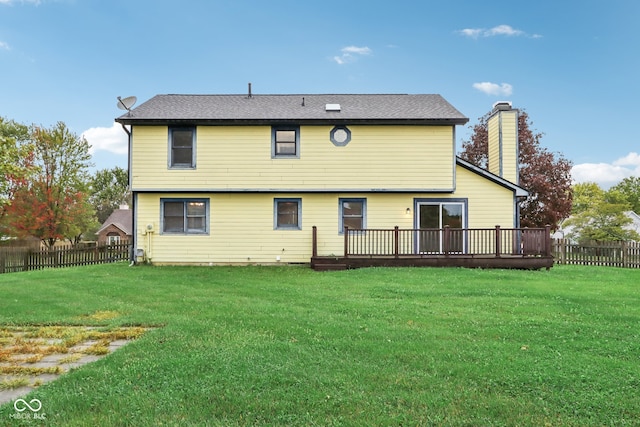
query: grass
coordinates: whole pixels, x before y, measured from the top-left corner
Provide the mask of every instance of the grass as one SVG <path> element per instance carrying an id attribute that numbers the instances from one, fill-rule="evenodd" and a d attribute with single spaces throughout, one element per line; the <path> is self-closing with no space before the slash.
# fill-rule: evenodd
<path id="1" fill-rule="evenodd" d="M 49 425 L 140 426 L 350 425 L 539 426 L 638 425 L 640 418 L 640 370 L 640 270 L 559 266 L 545 272 L 455 269 L 370 269 L 322 273 L 296 267 L 129 267 L 117 264 L 0 275 L 0 324 L 4 326 L 31 325 L 160 326 L 108 357 L 70 372 L 32 392 L 26 400 L 40 399 Z M 17 420 L 12 403 L 0 407 L 0 424 L 27 425 L 34 420 Z"/>

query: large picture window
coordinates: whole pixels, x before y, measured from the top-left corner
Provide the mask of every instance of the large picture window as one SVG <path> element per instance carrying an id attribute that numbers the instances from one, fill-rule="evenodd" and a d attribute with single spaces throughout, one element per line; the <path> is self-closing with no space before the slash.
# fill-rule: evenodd
<path id="1" fill-rule="evenodd" d="M 297 198 L 293 199 L 288 198 L 286 199 L 274 199 L 274 229 L 301 229 L 301 199 Z"/>
<path id="2" fill-rule="evenodd" d="M 195 168 L 195 128 L 191 127 L 169 127 L 169 166 L 172 168 Z"/>
<path id="3" fill-rule="evenodd" d="M 162 219 L 162 232 L 167 234 L 171 233 L 180 234 L 203 234 L 208 233 L 209 202 L 208 199 L 161 199 Z"/>
<path id="4" fill-rule="evenodd" d="M 299 127 L 276 126 L 272 128 L 272 158 L 299 158 L 300 154 L 300 139 L 299 134 L 300 132 Z"/>
<path id="5" fill-rule="evenodd" d="M 339 201 L 340 225 L 339 232 L 344 233 L 344 227 L 346 226 L 350 229 L 366 229 L 366 199 L 362 198 L 355 198 L 351 199 L 341 198 Z"/>

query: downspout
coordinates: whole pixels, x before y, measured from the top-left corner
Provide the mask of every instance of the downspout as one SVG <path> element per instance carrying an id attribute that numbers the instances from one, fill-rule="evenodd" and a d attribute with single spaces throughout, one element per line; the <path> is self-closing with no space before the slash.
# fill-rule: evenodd
<path id="1" fill-rule="evenodd" d="M 130 262 L 129 266 L 134 266 L 136 259 L 136 248 L 137 226 L 136 212 L 137 204 L 137 195 L 132 191 L 132 214 L 133 218 L 132 225 L 132 238 L 130 254 Z M 128 158 L 127 163 L 128 167 L 127 171 L 128 177 L 128 185 L 131 190 L 131 158 L 132 132 L 122 123 L 120 123 L 123 129 L 128 136 Z"/>

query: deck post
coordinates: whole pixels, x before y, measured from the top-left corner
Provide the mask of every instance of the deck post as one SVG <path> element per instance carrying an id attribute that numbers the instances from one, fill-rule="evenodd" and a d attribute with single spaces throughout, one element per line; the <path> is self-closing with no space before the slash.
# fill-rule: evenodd
<path id="1" fill-rule="evenodd" d="M 394 228 L 394 254 L 395 258 L 399 258 L 399 227 L 396 225 Z"/>
<path id="2" fill-rule="evenodd" d="M 348 245 L 349 233 L 348 226 L 345 225 L 344 228 L 344 258 L 347 258 L 348 256 L 348 251 L 349 243 Z"/>
<path id="3" fill-rule="evenodd" d="M 496 225 L 495 228 L 495 257 L 500 259 L 501 255 L 501 240 L 500 225 Z"/>
<path id="4" fill-rule="evenodd" d="M 314 225 L 312 228 L 312 256 L 313 258 L 317 257 L 317 227 Z"/>
<path id="5" fill-rule="evenodd" d="M 450 228 L 449 224 L 444 226 L 443 239 L 443 250 L 445 257 L 449 257 L 450 247 Z"/>

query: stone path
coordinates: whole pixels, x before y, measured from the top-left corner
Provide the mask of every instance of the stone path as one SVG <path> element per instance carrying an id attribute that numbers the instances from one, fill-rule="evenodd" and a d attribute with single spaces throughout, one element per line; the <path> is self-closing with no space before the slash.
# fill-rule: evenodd
<path id="1" fill-rule="evenodd" d="M 76 336 L 91 336 L 71 346 L 65 346 L 65 338 L 54 338 L 46 337 L 46 331 L 42 333 L 38 331 L 36 326 L 26 328 L 0 328 L 0 405 L 13 401 L 24 396 L 34 389 L 43 384 L 56 379 L 62 374 L 72 369 L 98 360 L 119 349 L 141 335 L 145 328 L 120 328 L 114 331 L 108 331 L 102 337 L 96 327 L 58 327 L 66 331 L 71 330 L 70 334 L 74 333 L 73 328 L 78 328 Z M 127 333 L 127 329 L 136 331 L 132 335 Z"/>

